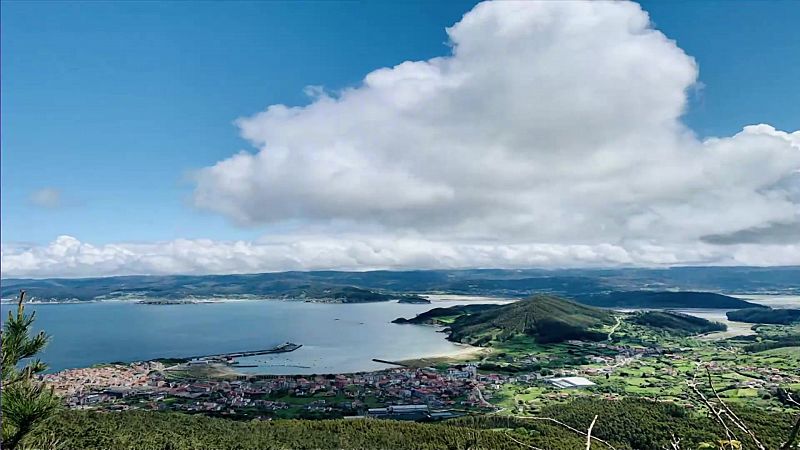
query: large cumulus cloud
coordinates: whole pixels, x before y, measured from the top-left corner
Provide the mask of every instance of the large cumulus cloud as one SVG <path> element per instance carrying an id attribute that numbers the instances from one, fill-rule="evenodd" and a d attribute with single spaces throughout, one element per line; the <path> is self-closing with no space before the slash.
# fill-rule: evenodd
<path id="1" fill-rule="evenodd" d="M 255 146 L 196 172 L 195 206 L 229 217 L 236 225 L 286 230 L 257 242 L 177 241 L 155 244 L 93 246 L 65 236 L 46 246 L 3 248 L 3 275 L 146 273 L 199 273 L 328 268 L 356 269 L 381 268 L 576 266 L 704 264 L 800 264 L 800 162 L 800 131 L 784 132 L 764 124 L 748 126 L 734 136 L 699 139 L 680 121 L 699 71 L 695 61 L 650 24 L 647 14 L 634 2 L 501 2 L 480 3 L 447 31 L 452 46 L 446 55 L 425 61 L 409 61 L 370 72 L 358 86 L 332 92 L 320 87 L 308 87 L 309 103 L 304 106 L 273 105 L 258 114 L 237 120 L 242 136 Z"/>
<path id="2" fill-rule="evenodd" d="M 238 121 L 242 133 L 259 151 L 239 153 L 198 173 L 195 205 L 224 214 L 243 226 L 288 221 L 339 222 L 383 227 L 387 233 L 412 230 L 436 240 L 487 239 L 503 243 L 620 244 L 634 239 L 677 244 L 775 223 L 796 223 L 799 204 L 785 187 L 800 165 L 800 133 L 786 134 L 766 125 L 747 127 L 737 136 L 699 141 L 679 120 L 687 104 L 686 92 L 697 79 L 697 65 L 675 43 L 650 26 L 647 14 L 634 2 L 491 2 L 478 5 L 447 31 L 452 43 L 452 54 L 426 61 L 412 61 L 370 72 L 359 86 L 330 94 L 314 88 L 311 104 L 302 107 L 270 106 L 266 111 Z"/>

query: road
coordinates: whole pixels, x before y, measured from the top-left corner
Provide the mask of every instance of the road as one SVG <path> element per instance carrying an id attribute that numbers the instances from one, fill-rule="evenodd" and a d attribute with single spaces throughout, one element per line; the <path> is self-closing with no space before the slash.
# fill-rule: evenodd
<path id="1" fill-rule="evenodd" d="M 618 329 L 622 322 L 622 317 L 620 316 L 616 316 L 615 319 L 616 319 L 616 323 L 609 332 L 608 334 L 607 341 L 611 341 L 613 333 Z"/>

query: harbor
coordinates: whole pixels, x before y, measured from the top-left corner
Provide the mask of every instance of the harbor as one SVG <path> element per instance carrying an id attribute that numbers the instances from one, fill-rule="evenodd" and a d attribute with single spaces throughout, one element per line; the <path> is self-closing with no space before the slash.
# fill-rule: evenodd
<path id="1" fill-rule="evenodd" d="M 302 344 L 298 344 L 290 342 L 286 342 L 271 348 L 259 350 L 237 352 L 209 355 L 197 356 L 189 358 L 188 365 L 200 365 L 212 363 L 222 363 L 234 366 L 239 365 L 234 361 L 238 358 L 272 354 L 293 352 L 302 347 Z M 248 365 L 242 367 L 252 367 Z"/>

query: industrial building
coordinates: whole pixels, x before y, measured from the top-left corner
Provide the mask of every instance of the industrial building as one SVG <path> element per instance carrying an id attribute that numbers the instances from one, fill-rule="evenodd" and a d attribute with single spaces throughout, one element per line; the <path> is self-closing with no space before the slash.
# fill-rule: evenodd
<path id="1" fill-rule="evenodd" d="M 563 378 L 553 378 L 548 381 L 556 387 L 564 389 L 573 388 L 582 388 L 596 385 L 595 383 L 583 377 L 565 377 Z"/>

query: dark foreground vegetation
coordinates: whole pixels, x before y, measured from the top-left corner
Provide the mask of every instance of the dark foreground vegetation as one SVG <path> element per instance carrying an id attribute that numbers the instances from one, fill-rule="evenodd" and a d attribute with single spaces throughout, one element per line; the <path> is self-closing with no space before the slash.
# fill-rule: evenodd
<path id="1" fill-rule="evenodd" d="M 547 417 L 555 421 L 503 416 L 471 416 L 434 424 L 374 420 L 335 420 L 313 421 L 290 420 L 237 422 L 223 419 L 169 413 L 143 412 L 100 413 L 96 412 L 65 411 L 52 418 L 25 442 L 34 446 L 58 441 L 59 448 L 92 450 L 111 449 L 119 450 L 258 449 L 331 449 L 335 448 L 458 449 L 523 449 L 531 446 L 551 450 L 572 450 L 584 447 L 586 438 L 565 426 L 585 431 L 596 414 L 598 418 L 592 435 L 609 442 L 617 449 L 668 449 L 673 435 L 681 439 L 681 449 L 696 449 L 704 443 L 713 443 L 715 449 L 723 432 L 715 422 L 703 415 L 673 404 L 630 399 L 617 401 L 607 400 L 578 399 L 568 403 L 545 407 L 537 417 Z M 788 438 L 793 424 L 791 415 L 750 410 L 737 410 L 738 414 L 760 438 L 767 448 L 778 449 Z M 591 448 L 602 449 L 609 448 L 598 441 Z"/>
<path id="2" fill-rule="evenodd" d="M 9 450 L 16 448 L 27 435 L 49 417 L 61 408 L 61 401 L 52 391 L 36 381 L 35 377 L 46 370 L 47 366 L 35 357 L 47 344 L 49 337 L 42 331 L 34 333 L 32 327 L 36 313 L 28 314 L 24 310 L 25 291 L 19 293 L 17 307 L 9 310 L 0 334 L 2 367 L 2 378 L 0 382 L 2 415 L 0 419 L 2 426 L 2 443 L 0 447 Z"/>

